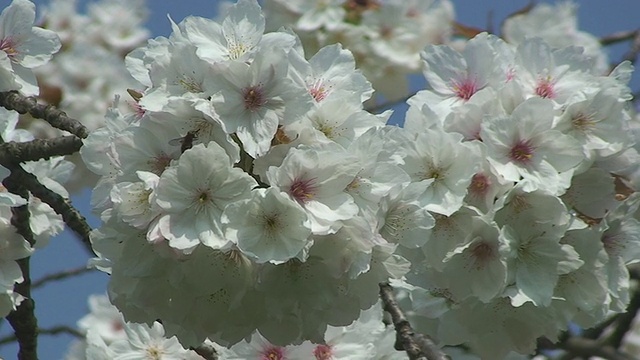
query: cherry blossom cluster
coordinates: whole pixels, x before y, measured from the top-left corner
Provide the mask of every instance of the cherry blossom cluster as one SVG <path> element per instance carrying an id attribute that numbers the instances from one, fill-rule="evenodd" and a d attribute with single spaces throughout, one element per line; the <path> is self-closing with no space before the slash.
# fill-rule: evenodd
<path id="1" fill-rule="evenodd" d="M 322 344 L 314 344 L 308 341 L 299 345 L 279 346 L 272 344 L 257 332 L 230 348 L 206 341 L 207 345 L 215 349 L 219 360 L 245 359 L 355 359 L 367 360 L 378 359 L 383 360 L 406 359 L 407 355 L 394 349 L 395 333 L 392 327 L 385 326 L 382 320 L 382 308 L 377 304 L 362 313 L 359 319 L 348 326 L 340 327 L 328 327 L 324 336 L 325 340 Z M 72 343 L 65 360 L 104 359 L 126 359 L 153 354 L 163 359 L 203 359 L 195 351 L 184 349 L 175 337 L 167 338 L 161 323 L 155 321 L 151 326 L 126 322 L 121 314 L 105 295 L 94 295 L 89 298 L 90 313 L 78 321 L 78 325 L 85 337 Z"/>
<path id="2" fill-rule="evenodd" d="M 389 114 L 373 115 L 363 110 L 362 104 L 374 91 L 356 67 L 352 54 L 338 45 L 326 46 L 307 60 L 297 37 L 288 31 L 264 33 L 265 20 L 256 0 L 240 0 L 221 23 L 198 17 L 189 17 L 174 26 L 170 38 L 157 38 L 129 54 L 126 60 L 132 75 L 142 84 L 132 94 L 138 105 L 137 112 L 123 113 L 115 106 L 107 116 L 107 126 L 92 133 L 80 153 L 88 167 L 102 177 L 93 192 L 93 205 L 105 224 L 92 235 L 93 246 L 101 256 L 94 265 L 111 273 L 110 298 L 129 321 L 150 323 L 159 318 L 169 334 L 176 334 L 184 345 L 195 346 L 207 338 L 227 347 L 258 331 L 271 342 L 280 345 L 310 341 L 322 344 L 327 326 L 346 326 L 377 302 L 379 282 L 401 277 L 410 267 L 407 261 L 393 253 L 396 246 L 378 235 L 380 201 L 388 192 L 409 179 L 390 156 L 396 144 L 383 140 L 397 129 L 383 128 Z"/>
<path id="3" fill-rule="evenodd" d="M 35 5 L 27 0 L 14 0 L 11 4 L 4 9 L 0 15 L 0 91 L 18 90 L 25 95 L 37 95 L 39 90 L 37 81 L 32 69 L 43 65 L 49 61 L 54 53 L 60 49 L 60 41 L 56 33 L 52 31 L 33 26 L 35 19 Z"/>
<path id="4" fill-rule="evenodd" d="M 609 63 L 607 55 L 599 41 L 594 35 L 579 29 L 578 25 L 577 10 L 578 4 L 571 1 L 560 1 L 555 4 L 539 3 L 528 11 L 515 14 L 504 20 L 502 31 L 502 37 L 511 44 L 518 45 L 528 37 L 534 36 L 541 38 L 554 48 L 560 48 L 568 46 L 579 46 L 583 48 L 585 55 L 593 58 L 595 69 L 598 73 L 605 74 L 609 69 Z"/>
<path id="5" fill-rule="evenodd" d="M 301 39 L 306 52 L 312 54 L 328 44 L 340 43 L 354 54 L 359 68 L 377 91 L 388 99 L 398 99 L 408 95 L 407 74 L 418 74 L 421 66 L 419 54 L 426 45 L 448 43 L 451 36 L 454 16 L 453 4 L 448 0 L 324 0 L 319 1 L 297 0 L 268 0 L 264 3 L 268 30 L 276 30 L 283 26 L 292 28 Z"/>
<path id="6" fill-rule="evenodd" d="M 46 65 L 38 67 L 35 71 L 40 87 L 39 98 L 45 102 L 54 105 L 79 121 L 90 130 L 104 126 L 104 114 L 112 104 L 114 95 L 126 96 L 126 89 L 135 87 L 137 83 L 128 72 L 124 63 L 124 57 L 133 49 L 143 45 L 150 36 L 150 32 L 142 26 L 148 11 L 144 0 L 101 0 L 89 2 L 86 6 L 86 14 L 79 11 L 77 0 L 51 0 L 48 5 L 38 9 L 41 14 L 38 21 L 41 26 L 58 34 L 62 46 L 60 50 Z M 68 158 L 76 164 L 76 171 L 67 185 L 70 191 L 76 192 L 85 187 L 94 187 L 97 180 L 95 175 L 86 169 L 76 156 Z M 39 138 L 51 138 L 61 135 L 59 131 L 38 120 L 33 120 L 26 114 L 21 120 L 21 126 L 27 128 Z M 135 103 L 122 101 L 119 105 L 124 112 L 130 109 Z"/>
<path id="7" fill-rule="evenodd" d="M 86 315 L 78 321 L 78 326 L 85 337 L 81 340 L 77 340 L 72 343 L 66 355 L 64 360 L 110 359 L 114 360 L 147 358 L 164 359 L 199 360 L 204 359 L 194 351 L 183 348 L 175 337 L 167 338 L 161 323 L 155 322 L 151 325 L 131 323 L 126 322 L 119 311 L 110 303 L 107 295 L 91 295 L 88 300 L 90 313 Z"/>
<path id="8" fill-rule="evenodd" d="M 5 316 L 22 301 L 23 297 L 14 291 L 14 284 L 23 282 L 24 278 L 16 260 L 30 256 L 35 249 L 45 246 L 48 242 L 50 237 L 60 232 L 64 225 L 61 218 L 48 205 L 31 195 L 27 199 L 11 193 L 1 185 L 0 198 L 0 273 L 0 316 Z M 37 95 L 38 89 L 36 79 L 32 69 L 47 62 L 53 53 L 59 49 L 60 45 L 57 35 L 53 32 L 33 26 L 35 15 L 35 7 L 31 2 L 24 0 L 15 0 L 0 13 L 0 91 L 16 90 L 26 95 Z M 48 161 L 44 160 L 27 162 L 22 164 L 23 169 L 35 175 L 40 182 L 53 191 L 64 197 L 68 197 L 68 193 L 63 185 L 68 179 L 74 168 L 73 164 L 60 157 L 52 157 Z M 31 133 L 23 129 L 16 129 L 18 122 L 18 113 L 0 107 L 0 136 L 2 142 L 27 142 L 35 139 Z M 17 232 L 11 221 L 13 207 L 27 205 L 30 213 L 29 224 L 35 243 L 31 244 Z M 0 178 L 4 181 L 10 174 L 10 170 L 0 165 Z"/>
<path id="9" fill-rule="evenodd" d="M 639 178 L 635 135 L 626 103 L 631 97 L 627 84 L 632 67 L 625 62 L 606 76 L 582 47 L 554 47 L 540 38 L 521 39 L 518 46 L 484 33 L 467 42 L 461 52 L 444 45 L 427 45 L 419 56 L 430 88 L 410 98 L 404 128 L 385 126 L 389 113 L 374 115 L 363 110 L 362 103 L 372 96 L 372 86 L 355 67 L 354 55 L 337 44 L 320 47 L 316 54 L 305 52 L 303 39 L 285 29 L 265 33 L 265 20 L 255 0 L 239 0 L 220 22 L 192 16 L 173 26 L 171 37 L 153 39 L 127 56 L 128 70 L 141 85 L 130 93 L 138 111 L 125 114 L 115 105 L 107 114 L 107 126 L 91 134 L 80 153 L 89 168 L 102 177 L 93 192 L 93 205 L 105 224 L 91 236 L 99 256 L 92 264 L 110 273 L 109 297 L 129 321 L 151 323 L 160 318 L 167 333 L 177 335 L 183 345 L 196 346 L 207 338 L 229 348 L 259 331 L 256 341 L 281 346 L 304 343 L 326 344 L 326 328 L 348 325 L 376 302 L 379 282 L 390 280 L 409 291 L 418 327 L 445 345 L 465 344 L 483 358 L 502 358 L 511 351 L 531 353 L 541 335 L 553 340 L 570 321 L 586 327 L 601 321 L 609 312 L 623 312 L 629 300 L 629 276 L 626 266 L 638 258 L 640 226 L 635 218 L 640 203 L 634 191 Z M 349 9 L 331 4 L 299 18 L 303 26 L 332 27 L 324 24 Z M 383 14 L 363 10 L 352 23 Z M 513 34 L 521 25 L 511 24 Z"/>
<path id="10" fill-rule="evenodd" d="M 552 339 L 572 321 L 583 327 L 591 327 L 611 312 L 624 312 L 629 300 L 629 274 L 626 266 L 640 259 L 640 223 L 636 220 L 640 199 L 637 193 L 637 140 L 627 103 L 631 96 L 627 85 L 632 69 L 627 61 L 604 76 L 582 47 L 554 48 L 540 38 L 527 38 L 515 47 L 492 35 L 480 34 L 469 41 L 461 53 L 447 46 L 427 46 L 421 54 L 424 64 L 424 75 L 430 86 L 410 99 L 404 129 L 413 135 L 412 141 L 401 145 L 399 151 L 413 183 L 431 182 L 428 189 L 416 198 L 434 216 L 435 224 L 419 243 L 403 241 L 398 251 L 413 264 L 403 286 L 410 291 L 414 310 L 425 330 L 447 345 L 465 344 L 484 358 L 502 358 L 511 350 L 526 354 L 534 351 L 537 337 Z M 403 225 L 409 230 L 411 216 L 403 216 Z"/>

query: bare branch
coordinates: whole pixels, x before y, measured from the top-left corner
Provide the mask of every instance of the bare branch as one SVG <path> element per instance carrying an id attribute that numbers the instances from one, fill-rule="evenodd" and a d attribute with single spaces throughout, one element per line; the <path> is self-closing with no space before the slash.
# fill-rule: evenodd
<path id="1" fill-rule="evenodd" d="M 36 118 L 42 119 L 48 122 L 52 126 L 61 130 L 67 131 L 80 138 L 86 138 L 89 133 L 86 127 L 76 120 L 68 117 L 64 112 L 51 105 L 38 104 L 35 97 L 26 97 L 15 91 L 0 92 L 0 106 L 10 110 L 14 110 L 21 114 L 29 114 Z"/>
<path id="2" fill-rule="evenodd" d="M 636 291 L 633 296 L 627 308 L 625 313 L 619 315 L 615 324 L 615 327 L 613 332 L 605 342 L 610 345 L 615 349 L 619 349 L 623 341 L 624 336 L 631 328 L 633 324 L 633 321 L 637 313 L 640 308 L 640 291 Z"/>
<path id="3" fill-rule="evenodd" d="M 64 325 L 56 326 L 51 328 L 41 329 L 37 329 L 38 335 L 51 335 L 68 334 L 80 339 L 84 338 L 84 334 L 78 330 Z M 16 341 L 17 339 L 15 335 L 11 335 L 0 339 L 0 345 L 11 343 Z"/>
<path id="4" fill-rule="evenodd" d="M 635 63 L 640 52 L 640 31 L 636 31 L 635 36 L 633 37 L 630 49 L 623 57 L 622 61 L 626 61 L 627 60 L 631 62 L 631 63 Z"/>
<path id="5" fill-rule="evenodd" d="M 196 348 L 192 348 L 192 350 L 196 352 L 197 354 L 201 356 L 206 360 L 218 360 L 218 355 L 215 349 L 212 345 L 204 343 L 202 344 Z"/>
<path id="6" fill-rule="evenodd" d="M 67 279 L 67 278 L 93 271 L 96 269 L 92 268 L 88 268 L 85 266 L 77 268 L 66 270 L 59 272 L 47 275 L 37 280 L 32 283 L 32 289 L 40 287 L 50 282 L 60 280 Z"/>
<path id="7" fill-rule="evenodd" d="M 52 207 L 55 212 L 61 216 L 68 227 L 81 237 L 80 238 L 86 249 L 90 254 L 95 255 L 91 246 L 89 237 L 91 229 L 86 220 L 70 203 L 69 201 L 40 183 L 34 175 L 26 171 L 18 164 L 11 162 L 2 162 L 1 164 L 11 170 L 11 175 L 8 177 L 25 188 L 35 196 Z"/>
<path id="8" fill-rule="evenodd" d="M 629 31 L 622 31 L 601 37 L 599 41 L 601 45 L 605 46 L 631 40 L 636 36 L 639 30 L 631 30 Z"/>
<path id="9" fill-rule="evenodd" d="M 596 356 L 610 360 L 634 360 L 631 356 L 619 352 L 611 346 L 604 345 L 595 340 L 578 337 L 573 337 L 568 339 L 558 347 L 567 351 L 568 353 L 566 357 L 568 359 L 573 359 L 576 357 L 581 357 L 588 358 Z"/>
<path id="10" fill-rule="evenodd" d="M 373 106 L 364 109 L 367 111 L 371 113 L 376 113 L 378 112 L 399 104 L 404 103 L 410 98 L 415 95 L 415 91 L 399 99 L 391 101 L 387 101 L 382 103 L 373 105 Z"/>
<path id="11" fill-rule="evenodd" d="M 380 283 L 380 297 L 383 303 L 383 309 L 391 315 L 394 326 L 396 330 L 396 339 L 395 350 L 405 350 L 410 360 L 452 360 L 449 356 L 443 353 L 431 338 L 423 334 L 415 333 L 410 324 L 399 307 L 393 295 L 393 288 L 387 283 Z"/>
<path id="12" fill-rule="evenodd" d="M 82 145 L 82 140 L 74 136 L 63 136 L 53 139 L 37 139 L 26 142 L 7 142 L 0 145 L 0 163 L 13 162 L 17 162 L 36 161 L 42 159 L 48 159 L 54 156 L 70 155 L 79 151 Z"/>
<path id="13" fill-rule="evenodd" d="M 14 291 L 24 297 L 21 303 L 17 306 L 16 310 L 10 312 L 7 319 L 14 330 L 14 333 L 19 344 L 18 358 L 21 360 L 37 360 L 37 319 L 34 312 L 35 307 L 34 302 L 31 298 L 31 291 L 30 268 L 29 257 L 16 261 L 20 268 L 23 278 L 23 282 L 15 284 Z M 22 236 L 33 246 L 35 242 L 29 223 L 30 214 L 28 208 L 28 204 L 23 206 L 12 208 L 12 213 L 11 224 L 15 226 L 17 233 Z M 20 181 L 18 177 L 11 173 L 3 182 L 4 186 L 11 192 L 28 199 L 27 189 Z"/>

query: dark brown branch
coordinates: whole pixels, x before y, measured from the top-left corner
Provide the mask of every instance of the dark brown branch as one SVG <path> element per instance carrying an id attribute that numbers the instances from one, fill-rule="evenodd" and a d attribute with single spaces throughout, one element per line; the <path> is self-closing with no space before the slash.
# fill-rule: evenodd
<path id="1" fill-rule="evenodd" d="M 29 114 L 36 118 L 42 119 L 48 122 L 52 126 L 61 130 L 67 131 L 80 138 L 86 138 L 89 134 L 87 129 L 78 121 L 67 116 L 66 113 L 51 105 L 38 104 L 36 98 L 32 97 L 26 97 L 20 94 L 16 91 L 10 91 L 8 92 L 0 92 L 0 106 L 10 110 L 14 110 L 21 114 Z"/>
<path id="2" fill-rule="evenodd" d="M 619 319 L 622 314 L 616 314 L 611 316 L 602 322 L 591 328 L 584 330 L 582 337 L 590 339 L 598 339 L 604 332 L 608 328 Z"/>
<path id="3" fill-rule="evenodd" d="M 30 227 L 30 215 L 27 203 L 26 204 L 21 206 L 12 208 L 12 214 L 11 223 L 16 229 L 17 233 L 21 235 L 33 247 L 35 244 L 35 239 Z M 18 195 L 27 200 L 29 199 L 29 194 L 27 189 L 17 176 L 12 173 L 6 178 L 2 182 L 5 188 L 12 193 Z"/>
<path id="4" fill-rule="evenodd" d="M 415 95 L 415 91 L 399 99 L 391 101 L 387 101 L 379 104 L 376 104 L 368 108 L 365 108 L 365 110 L 371 113 L 378 113 L 376 112 L 382 111 L 391 107 L 399 104 L 404 103 L 410 98 Z"/>
<path id="5" fill-rule="evenodd" d="M 26 142 L 7 142 L 0 145 L 0 163 L 35 161 L 42 159 L 48 159 L 54 156 L 70 155 L 79 151 L 82 145 L 82 140 L 75 136 L 63 136 L 53 139 L 37 139 Z"/>
<path id="6" fill-rule="evenodd" d="M 449 356 L 443 353 L 431 338 L 423 334 L 415 333 L 396 301 L 393 294 L 393 288 L 387 283 L 380 283 L 380 297 L 383 303 L 383 310 L 390 314 L 396 331 L 396 342 L 394 346 L 396 350 L 405 350 L 410 360 L 452 360 Z"/>
<path id="7" fill-rule="evenodd" d="M 640 52 L 640 31 L 636 31 L 634 37 L 633 37 L 630 49 L 623 57 L 622 61 L 630 61 L 631 63 L 635 63 Z"/>
<path id="8" fill-rule="evenodd" d="M 606 343 L 616 349 L 620 348 L 621 345 L 626 334 L 631 328 L 633 324 L 633 321 L 637 313 L 640 308 L 640 291 L 636 291 L 633 295 L 625 313 L 619 315 L 618 319 L 615 323 L 614 331 L 607 339 Z"/>
<path id="9" fill-rule="evenodd" d="M 29 257 L 17 261 L 23 275 L 24 281 L 14 286 L 15 291 L 25 297 L 15 310 L 9 313 L 7 319 L 13 328 L 19 345 L 18 360 L 37 360 L 37 319 L 35 315 L 35 302 L 31 299 L 30 286 L 30 272 Z"/>
<path id="10" fill-rule="evenodd" d="M 86 249 L 93 255 L 95 255 L 91 246 L 89 237 L 91 229 L 86 220 L 70 203 L 69 200 L 56 193 L 40 183 L 34 175 L 25 171 L 20 165 L 9 165 L 3 163 L 3 165 L 11 170 L 15 179 L 21 183 L 36 197 L 51 206 L 56 213 L 61 215 L 66 225 L 77 234 L 78 234 Z"/>
<path id="11" fill-rule="evenodd" d="M 84 338 L 84 334 L 78 330 L 67 326 L 62 325 L 60 326 L 56 326 L 51 328 L 41 329 L 37 329 L 38 335 L 51 335 L 68 334 L 80 339 Z M 15 335 L 11 335 L 0 339 L 0 345 L 11 343 L 16 341 L 17 339 Z"/>
<path id="12" fill-rule="evenodd" d="M 639 30 L 632 30 L 630 31 L 622 31 L 601 37 L 599 41 L 601 45 L 605 46 L 631 40 L 636 37 Z"/>
<path id="13" fill-rule="evenodd" d="M 14 291 L 24 297 L 21 303 L 18 305 L 16 310 L 10 312 L 7 318 L 13 329 L 19 345 L 18 359 L 23 360 L 37 360 L 37 319 L 35 315 L 35 304 L 31 297 L 31 286 L 29 257 L 16 261 L 20 268 L 23 278 L 23 282 L 15 284 Z M 36 243 L 29 224 L 30 212 L 29 214 L 28 205 L 12 208 L 12 215 L 11 222 L 16 228 L 17 233 L 26 239 L 32 247 Z M 3 183 L 7 190 L 28 200 L 28 193 L 26 187 L 21 183 L 19 178 L 12 173 L 8 177 L 4 179 Z"/>
<path id="14" fill-rule="evenodd" d="M 206 360 L 218 360 L 218 355 L 214 347 L 211 345 L 203 343 L 204 344 L 202 344 L 196 348 L 191 349 Z"/>
<path id="15" fill-rule="evenodd" d="M 93 271 L 96 269 L 84 267 L 75 268 L 47 275 L 37 280 L 32 283 L 32 289 L 38 288 L 52 281 L 62 280 L 71 277 Z"/>
<path id="16" fill-rule="evenodd" d="M 621 353 L 611 346 L 604 345 L 595 340 L 578 337 L 571 337 L 564 342 L 558 347 L 568 352 L 562 359 L 573 359 L 576 357 L 590 358 L 596 356 L 609 360 L 634 360 L 631 356 Z"/>

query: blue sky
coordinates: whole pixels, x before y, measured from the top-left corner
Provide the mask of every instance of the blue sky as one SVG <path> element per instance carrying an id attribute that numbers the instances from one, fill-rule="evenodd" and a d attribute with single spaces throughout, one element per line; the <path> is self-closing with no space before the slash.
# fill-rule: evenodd
<path id="1" fill-rule="evenodd" d="M 108 279 L 106 275 L 96 272 L 64 281 L 55 282 L 33 292 L 40 326 L 46 328 L 62 324 L 74 326 L 76 321 L 87 312 L 87 298 L 89 294 L 105 292 Z M 579 1 L 579 20 L 580 28 L 597 36 L 601 36 L 619 31 L 635 29 L 639 27 L 640 1 L 614 0 L 610 1 Z M 50 246 L 36 252 L 32 259 L 32 278 L 37 279 L 46 274 L 83 266 L 88 257 L 71 233 L 65 233 L 51 240 Z M 189 15 L 212 17 L 217 9 L 217 0 L 190 0 L 172 1 L 146 0 L 151 12 L 147 25 L 155 37 L 169 35 L 170 28 L 166 15 L 170 14 L 176 22 Z M 526 5 L 529 0 L 506 0 L 488 1 L 466 0 L 452 0 L 455 6 L 457 20 L 463 24 L 482 28 L 486 26 L 489 12 L 493 13 L 494 24 L 497 25 L 508 14 Z M 39 354 L 42 359 L 61 359 L 72 338 L 66 335 L 58 336 L 40 336 L 39 341 Z M 75 196 L 73 200 L 94 227 L 98 226 L 97 220 L 91 217 L 88 205 L 89 191 L 85 192 L 79 196 Z M 0 348 L 0 358 L 11 359 L 16 357 L 16 346 L 5 346 Z M 614 61 L 620 58 L 628 48 L 627 44 L 611 48 L 610 58 Z M 11 332 L 10 326 L 4 320 L 0 325 L 0 338 Z M 640 75 L 635 73 L 631 85 L 634 91 L 640 90 Z M 11 1 L 0 0 L 0 9 L 6 7 Z M 49 0 L 35 0 L 36 5 L 46 4 Z M 86 0 L 80 0 L 79 4 L 86 4 Z M 403 111 L 401 106 L 395 111 Z"/>

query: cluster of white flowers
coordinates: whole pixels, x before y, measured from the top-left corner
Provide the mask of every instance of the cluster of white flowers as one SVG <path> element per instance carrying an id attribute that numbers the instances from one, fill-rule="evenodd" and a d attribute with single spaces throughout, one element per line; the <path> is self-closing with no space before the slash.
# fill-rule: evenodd
<path id="1" fill-rule="evenodd" d="M 126 89 L 136 86 L 136 81 L 131 77 L 124 64 L 124 57 L 132 50 L 144 44 L 151 33 L 141 25 L 148 15 L 144 0 L 102 0 L 87 4 L 86 15 L 78 12 L 77 0 L 51 0 L 48 6 L 43 8 L 43 14 L 40 20 L 42 26 L 55 32 L 61 37 L 62 49 L 45 65 L 36 70 L 41 89 L 40 95 L 45 101 L 52 103 L 72 117 L 82 122 L 90 131 L 104 125 L 104 114 L 112 104 L 114 94 L 126 96 Z M 42 122 L 35 121 L 29 124 L 31 131 L 49 137 L 57 136 L 53 129 L 42 126 Z M 122 109 L 131 108 L 134 103 L 129 104 L 122 102 Z"/>
<path id="2" fill-rule="evenodd" d="M 22 296 L 14 292 L 14 285 L 24 280 L 22 273 L 16 261 L 31 255 L 35 249 L 40 248 L 48 243 L 50 237 L 60 232 L 64 225 L 61 218 L 46 204 L 31 195 L 26 199 L 8 192 L 4 186 L 0 186 L 0 233 L 0 316 L 5 316 L 21 302 Z M 17 90 L 25 95 L 37 95 L 38 89 L 32 68 L 44 64 L 61 45 L 54 32 L 34 27 L 35 7 L 31 2 L 24 0 L 14 0 L 0 15 L 0 91 Z M 73 170 L 73 164 L 60 157 L 52 157 L 47 161 L 27 162 L 22 164 L 23 169 L 35 175 L 40 182 L 53 191 L 64 197 L 69 197 L 66 189 L 62 186 L 68 179 Z M 17 112 L 0 108 L 0 135 L 3 142 L 25 142 L 35 139 L 29 131 L 16 128 L 19 116 Z M 11 223 L 12 213 L 11 208 L 28 204 L 30 215 L 29 223 L 35 242 L 32 246 L 19 234 Z M 9 174 L 9 170 L 0 165 L 0 179 L 4 180 Z"/>
<path id="3" fill-rule="evenodd" d="M 91 131 L 104 125 L 104 114 L 113 104 L 113 95 L 127 95 L 126 89 L 135 87 L 137 83 L 127 71 L 124 61 L 125 55 L 135 48 L 143 45 L 150 36 L 150 32 L 142 26 L 148 12 L 144 0 L 100 0 L 86 4 L 86 14 L 80 12 L 76 0 L 50 0 L 49 5 L 43 8 L 38 24 L 60 36 L 61 48 L 47 64 L 34 69 L 40 89 L 39 98 L 66 112 L 69 116 L 78 120 Z M 76 155 L 67 157 L 76 164 L 76 169 L 66 188 L 75 193 L 85 187 L 93 187 L 98 178 L 87 169 Z M 26 128 L 39 138 L 52 138 L 62 133 L 42 121 L 23 115 L 20 123 L 22 128 Z M 124 112 L 136 106 L 134 101 L 126 102 L 122 101 L 119 106 Z M 37 88 L 34 95 L 38 95 Z"/>
<path id="4" fill-rule="evenodd" d="M 35 5 L 27 0 L 15 0 L 3 10 L 0 16 L 0 91 L 18 90 L 25 95 L 37 95 L 39 91 L 37 81 L 32 69 L 45 64 L 51 59 L 52 54 L 60 49 L 60 41 L 55 32 L 33 26 L 35 18 Z"/>
<path id="5" fill-rule="evenodd" d="M 306 341 L 299 345 L 281 346 L 272 344 L 257 332 L 229 349 L 207 341 L 207 345 L 215 349 L 219 360 L 273 359 L 274 360 L 348 359 L 353 360 L 398 360 L 407 358 L 406 354 L 394 349 L 395 332 L 392 326 L 384 326 L 381 306 L 377 304 L 362 313 L 359 319 L 348 326 L 340 327 L 328 327 L 324 336 L 325 340 L 322 344 L 316 344 Z M 104 295 L 94 295 L 89 298 L 90 313 L 78 321 L 78 325 L 85 337 L 72 343 L 64 360 L 106 359 L 111 360 L 140 358 L 194 360 L 203 359 L 195 351 L 185 349 L 180 345 L 175 337 L 166 338 L 162 324 L 156 321 L 150 326 L 144 324 L 128 323 Z"/>
<path id="6" fill-rule="evenodd" d="M 629 274 L 625 266 L 640 259 L 640 223 L 635 219 L 640 198 L 633 192 L 639 179 L 627 175 L 636 173 L 639 165 L 634 145 L 637 140 L 626 104 L 631 95 L 626 85 L 632 68 L 628 62 L 620 65 L 607 76 L 601 76 L 592 57 L 584 56 L 582 47 L 553 48 L 539 38 L 528 38 L 516 47 L 492 35 L 481 34 L 468 42 L 462 54 L 446 46 L 428 46 L 422 54 L 430 87 L 411 98 L 404 129 L 413 135 L 413 141 L 400 145 L 400 151 L 413 181 L 431 181 L 432 193 L 424 192 L 418 199 L 436 218 L 435 225 L 419 244 L 400 243 L 399 253 L 411 261 L 412 267 L 404 285 L 411 292 L 413 307 L 424 327 L 444 344 L 466 344 L 485 358 L 502 358 L 511 350 L 529 354 L 535 349 L 537 337 L 545 336 L 553 341 L 571 320 L 584 327 L 593 326 L 611 312 L 623 312 L 629 300 Z"/>
<path id="7" fill-rule="evenodd" d="M 265 21 L 256 0 L 240 0 L 220 23 L 194 16 L 174 25 L 170 38 L 156 38 L 126 57 L 130 72 L 146 88 L 133 94 L 140 111 L 124 115 L 115 108 L 108 114 L 107 127 L 92 133 L 81 152 L 86 165 L 102 177 L 94 192 L 94 207 L 105 223 L 91 238 L 100 257 L 93 264 L 111 273 L 110 298 L 129 321 L 150 323 L 157 319 L 185 345 L 195 346 L 207 338 L 229 347 L 257 331 L 271 344 L 324 343 L 326 326 L 346 326 L 377 301 L 378 282 L 405 277 L 394 284 L 409 290 L 418 325 L 444 345 L 465 344 L 485 358 L 501 358 L 512 350 L 530 354 L 541 335 L 553 339 L 571 321 L 589 327 L 611 312 L 623 312 L 630 298 L 627 265 L 638 258 L 640 225 L 634 218 L 640 203 L 634 192 L 639 179 L 635 134 L 626 105 L 631 66 L 625 62 L 605 77 L 580 47 L 553 48 L 540 38 L 524 39 L 517 46 L 483 33 L 468 42 L 461 53 L 445 45 L 428 45 L 421 54 L 425 76 L 431 88 L 411 97 L 404 128 L 384 126 L 389 114 L 371 115 L 361 106 L 372 94 L 371 86 L 355 67 L 354 56 L 339 45 L 329 45 L 306 57 L 299 38 L 286 30 L 264 33 Z M 358 11 L 355 19 L 346 16 L 344 4 L 327 4 L 297 21 L 312 30 L 336 25 L 331 21 L 364 22 L 368 17 L 387 18 L 381 10 Z"/>
<path id="8" fill-rule="evenodd" d="M 327 46 L 306 61 L 297 37 L 286 31 L 264 34 L 264 18 L 256 0 L 240 0 L 221 23 L 193 16 L 176 25 L 170 38 L 156 38 L 126 57 L 132 75 L 148 88 L 136 95 L 140 111 L 123 115 L 114 108 L 108 116 L 107 127 L 91 133 L 80 153 L 90 169 L 103 176 L 93 193 L 95 208 L 105 223 L 93 236 L 93 244 L 102 257 L 95 265 L 111 272 L 110 297 L 129 321 L 150 322 L 160 318 L 168 332 L 177 335 L 185 345 L 196 345 L 206 338 L 230 346 L 258 330 L 271 342 L 282 345 L 307 340 L 322 342 L 327 325 L 345 326 L 377 301 L 378 282 L 401 277 L 408 269 L 408 262 L 393 254 L 395 246 L 376 234 L 382 196 L 410 179 L 389 156 L 396 144 L 383 140 L 395 130 L 382 128 L 389 114 L 373 115 L 362 109 L 362 102 L 371 97 L 372 87 L 356 69 L 352 54 L 337 45 Z"/>
<path id="9" fill-rule="evenodd" d="M 89 297 L 89 313 L 78 321 L 78 325 L 85 338 L 72 343 L 70 348 L 66 355 L 64 360 L 124 360 L 129 359 L 202 360 L 201 356 L 194 351 L 185 349 L 175 337 L 167 338 L 161 323 L 155 322 L 150 325 L 125 322 L 122 316 L 105 295 L 93 295 Z"/>
<path id="10" fill-rule="evenodd" d="M 320 0 L 316 1 L 300 0 L 268 0 L 264 3 L 268 30 L 276 30 L 283 26 L 292 28 L 301 39 L 305 52 L 312 54 L 325 46 L 336 43 L 340 43 L 352 52 L 359 68 L 377 91 L 389 99 L 398 99 L 408 94 L 407 74 L 419 73 L 421 67 L 419 54 L 426 45 L 447 43 L 451 37 L 454 15 L 453 6 L 449 0 Z"/>
<path id="11" fill-rule="evenodd" d="M 534 36 L 541 38 L 554 48 L 560 48 L 568 46 L 579 46 L 583 48 L 585 55 L 593 58 L 595 70 L 601 74 L 608 72 L 609 68 L 608 56 L 603 50 L 599 40 L 592 34 L 579 30 L 577 15 L 577 4 L 564 0 L 555 4 L 539 3 L 528 11 L 516 14 L 506 19 L 503 25 L 502 32 L 503 38 L 508 42 L 514 45 L 520 45 L 526 38 Z"/>
<path id="12" fill-rule="evenodd" d="M 414 326 L 444 346 L 463 344 L 484 359 L 503 358 L 512 352 L 531 353 L 541 335 L 553 340 L 571 321 L 588 328 L 611 313 L 624 311 L 629 301 L 629 274 L 626 266 L 640 259 L 640 193 L 640 158 L 636 123 L 628 107 L 631 66 L 625 62 L 606 75 L 606 59 L 591 35 L 578 31 L 572 5 L 541 6 L 505 21 L 504 40 L 482 32 L 459 51 L 440 43 L 448 41 L 453 12 L 449 1 L 266 1 L 269 24 L 256 0 L 238 0 L 219 22 L 192 16 L 175 25 L 169 38 L 155 38 L 126 55 L 125 69 L 104 65 L 110 75 L 94 80 L 78 65 L 116 64 L 148 34 L 139 26 L 145 12 L 141 1 L 108 0 L 91 6 L 88 18 L 77 15 L 74 0 L 58 0 L 45 16 L 46 26 L 60 32 L 67 55 L 40 73 L 46 83 L 59 83 L 72 115 L 85 119 L 103 111 L 105 94 L 119 93 L 106 115 L 106 126 L 90 133 L 81 151 L 83 161 L 100 179 L 93 192 L 92 205 L 104 224 L 91 235 L 98 256 L 91 265 L 111 274 L 109 297 L 128 321 L 149 325 L 124 324 L 116 340 L 87 326 L 87 345 L 78 347 L 79 358 L 125 358 L 153 350 L 191 357 L 184 348 L 215 340 L 226 358 L 402 358 L 391 347 L 393 335 L 381 324 L 377 304 L 379 282 L 389 281 L 408 292 Z M 32 27 L 36 9 L 28 0 L 15 0 L 0 16 L 0 91 L 17 90 L 28 96 L 38 94 L 32 67 L 44 64 L 61 45 L 52 31 Z M 62 228 L 61 220 L 43 203 L 4 192 L 0 194 L 0 222 L 5 232 L 0 243 L 0 314 L 6 315 L 21 300 L 12 287 L 23 279 L 15 260 L 30 255 L 34 249 L 10 226 L 11 208 L 29 203 L 36 249 Z M 362 108 L 377 89 L 387 98 L 399 98 L 407 89 L 399 79 L 421 67 L 430 87 L 411 97 L 403 128 L 385 125 L 391 113 L 371 114 Z M 48 187 L 67 198 L 63 185 L 73 165 L 59 158 L 23 165 Z M 17 113 L 0 110 L 3 141 L 29 141 L 33 135 L 16 129 Z M 534 30 L 543 37 L 527 37 Z"/>

